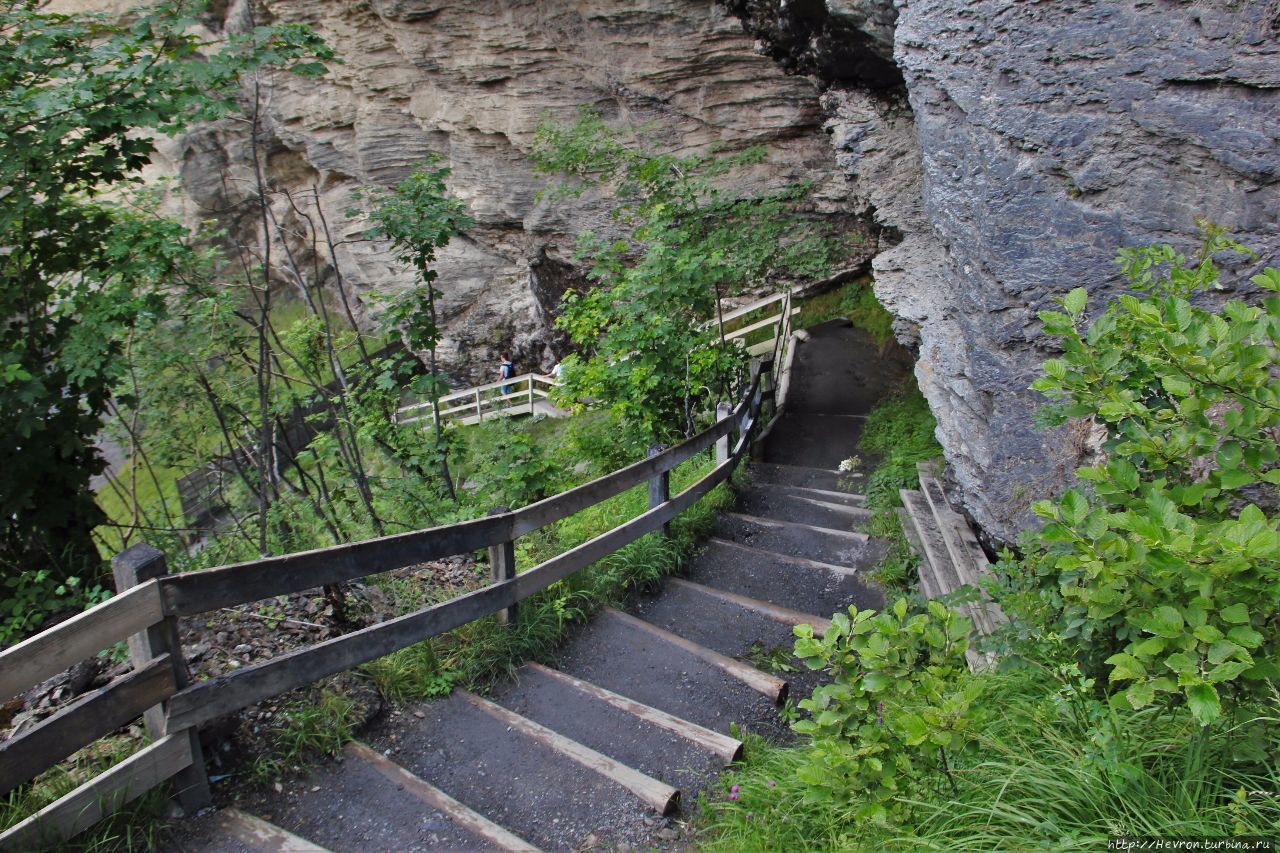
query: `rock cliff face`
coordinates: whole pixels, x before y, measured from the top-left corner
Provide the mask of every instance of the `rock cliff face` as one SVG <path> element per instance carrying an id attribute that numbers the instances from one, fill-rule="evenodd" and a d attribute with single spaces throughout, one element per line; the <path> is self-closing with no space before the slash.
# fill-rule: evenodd
<path id="1" fill-rule="evenodd" d="M 759 143 L 770 147 L 770 159 L 747 178 L 763 185 L 799 178 L 813 180 L 818 211 L 850 221 L 848 190 L 824 140 L 817 82 L 791 75 L 757 51 L 738 21 L 711 0 L 648 0 L 642 3 L 479 0 L 470 3 L 386 0 L 350 4 L 333 0 L 267 0 L 253 5 L 257 18 L 306 23 L 322 35 L 342 59 L 323 80 L 307 81 L 279 75 L 263 83 L 271 179 L 278 188 L 304 193 L 314 186 L 339 239 L 338 260 L 357 312 L 365 319 L 378 307 L 369 297 L 411 286 L 414 279 L 391 259 L 384 245 L 359 239 L 361 225 L 342 219 L 357 185 L 392 186 L 432 151 L 453 171 L 449 188 L 464 200 L 478 225 L 443 251 L 439 266 L 446 337 L 441 354 L 447 369 L 464 382 L 492 379 L 499 349 L 509 349 L 519 369 L 548 369 L 564 351 L 551 323 L 564 289 L 585 281 L 572 262 L 575 235 L 584 228 L 609 229 L 600 198 L 591 196 L 570 204 L 538 200 L 546 179 L 533 174 L 528 158 L 537 124 L 544 119 L 571 121 L 581 105 L 592 105 L 619 126 L 652 127 L 663 143 L 690 152 L 715 144 L 732 150 Z M 199 212 L 230 209 L 251 177 L 244 133 L 231 124 L 191 134 L 166 150 L 168 168 L 182 171 Z M 233 30 L 248 26 L 249 7 L 236 1 L 209 25 Z M 869 258 L 876 246 L 868 240 L 863 259 Z"/>
<path id="2" fill-rule="evenodd" d="M 869 229 L 878 296 L 898 318 L 898 335 L 919 350 L 918 378 L 939 420 L 939 435 L 968 509 L 992 534 L 1009 540 L 1028 520 L 1027 505 L 1065 482 L 1085 439 L 1076 430 L 1040 434 L 1030 426 L 1037 399 L 1026 390 L 1049 351 L 1035 314 L 1076 284 L 1088 286 L 1097 305 L 1123 287 L 1113 261 L 1119 247 L 1161 240 L 1192 247 L 1200 215 L 1220 222 L 1272 263 L 1280 246 L 1280 11 L 1275 0 L 1065 0 L 1056 3 L 967 0 L 648 0 L 626 4 L 603 0 L 477 0 L 468 4 L 425 0 L 269 0 L 254 7 L 274 19 L 310 23 L 344 59 L 324 81 L 266 80 L 270 172 L 277 187 L 316 190 L 344 240 L 338 254 L 358 313 L 370 311 L 367 296 L 411 285 L 411 278 L 340 216 L 357 184 L 392 185 L 429 151 L 441 152 L 479 225 L 441 258 L 448 363 L 464 380 L 488 377 L 498 347 L 512 348 L 519 367 L 548 367 L 558 353 L 549 325 L 560 292 L 583 279 L 571 261 L 573 233 L 604 224 L 599 198 L 566 207 L 540 202 L 527 157 L 539 119 L 569 119 L 580 104 L 593 104 L 619 123 L 656 125 L 675 148 L 766 143 L 774 152 L 753 180 L 807 177 L 816 183 L 819 209 Z M 187 175 L 199 213 L 234 202 L 246 158 L 240 131 L 225 126 L 187 137 L 168 150 L 169 168 Z M 210 26 L 244 27 L 246 0 L 234 0 Z M 1253 267 L 1230 269 L 1227 287 L 1246 281 Z"/>
<path id="3" fill-rule="evenodd" d="M 1231 268 L 1222 283 L 1246 290 L 1248 276 L 1265 263 L 1275 264 L 1280 242 L 1280 12 L 1277 3 L 1152 1 L 1024 3 L 938 0 L 830 0 L 824 3 L 738 2 L 749 29 L 775 41 L 789 66 L 822 74 L 832 35 L 855 28 L 876 55 L 887 57 L 884 29 L 892 20 L 892 57 L 903 79 L 896 92 L 879 74 L 865 80 L 847 63 L 825 77 L 824 107 L 840 165 L 882 225 L 901 235 L 901 242 L 876 256 L 876 294 L 900 318 L 899 333 L 921 347 L 916 375 L 938 418 L 940 439 L 969 509 L 987 530 L 1005 539 L 1026 523 L 1029 500 L 1060 488 L 1082 451 L 1083 430 L 1038 433 L 1031 426 L 1037 397 L 1026 390 L 1048 352 L 1035 314 L 1075 285 L 1088 287 L 1095 307 L 1124 288 L 1114 261 L 1119 247 L 1162 241 L 1192 249 L 1200 216 L 1216 221 L 1261 253 L 1260 262 Z"/>

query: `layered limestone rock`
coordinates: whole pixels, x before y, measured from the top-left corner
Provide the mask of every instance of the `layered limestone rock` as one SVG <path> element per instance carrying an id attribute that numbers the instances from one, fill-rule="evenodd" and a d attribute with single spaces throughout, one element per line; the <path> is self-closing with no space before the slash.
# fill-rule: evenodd
<path id="1" fill-rule="evenodd" d="M 1031 426 L 1039 399 L 1026 389 L 1051 351 L 1035 315 L 1072 287 L 1087 286 L 1095 309 L 1124 289 L 1114 258 L 1123 246 L 1169 241 L 1190 251 L 1197 242 L 1199 216 L 1218 222 L 1260 253 L 1260 260 L 1228 267 L 1224 286 L 1248 290 L 1247 278 L 1280 251 L 1280 12 L 1274 3 L 1148 1 L 1020 3 L 937 0 L 831 0 L 824 3 L 743 3 L 748 27 L 767 38 L 775 31 L 791 68 L 821 72 L 833 32 L 859 27 L 862 43 L 883 56 L 883 25 L 895 10 L 893 53 L 904 87 L 887 91 L 879 74 L 862 82 L 848 63 L 826 78 L 824 101 L 839 162 L 881 224 L 901 235 L 901 241 L 875 258 L 876 292 L 899 320 L 899 335 L 920 347 L 917 377 L 939 420 L 939 435 L 969 510 L 987 530 L 1007 540 L 1028 523 L 1029 501 L 1061 488 L 1083 452 L 1087 430 L 1081 427 L 1043 433 Z"/>
<path id="2" fill-rule="evenodd" d="M 359 3 L 274 0 L 253 4 L 258 18 L 309 24 L 332 46 L 342 61 L 320 81 L 277 75 L 262 81 L 265 122 L 270 137 L 267 171 L 275 187 L 304 195 L 314 187 L 335 233 L 339 268 L 363 323 L 378 309 L 374 299 L 413 285 L 413 277 L 391 258 L 384 244 L 362 239 L 363 223 L 343 219 L 356 186 L 392 187 L 432 151 L 451 169 L 450 190 L 463 199 L 478 224 L 442 252 L 439 265 L 445 338 L 441 353 L 445 366 L 461 381 L 491 380 L 499 349 L 509 350 L 519 370 L 551 368 L 564 344 L 551 327 L 562 293 L 586 280 L 572 261 L 575 235 L 586 228 L 609 231 L 605 205 L 598 196 L 555 203 L 538 198 L 546 179 L 533 173 L 529 160 L 536 127 L 542 120 L 572 121 L 581 105 L 595 106 L 613 125 L 648 130 L 661 145 L 686 153 L 716 145 L 732 150 L 759 143 L 770 147 L 769 160 L 744 178 L 762 187 L 800 178 L 813 181 L 816 210 L 847 219 L 848 189 L 822 136 L 818 86 L 810 79 L 789 75 L 760 53 L 736 20 L 712 1 L 654 0 L 641 3 L 482 0 L 470 3 L 387 0 Z M 252 180 L 243 123 L 228 123 L 186 137 L 167 149 L 168 167 L 182 172 L 200 212 L 232 209 Z M 250 24 L 247 4 L 237 1 L 212 25 L 241 30 Z M 862 260 L 876 249 L 869 239 Z"/>

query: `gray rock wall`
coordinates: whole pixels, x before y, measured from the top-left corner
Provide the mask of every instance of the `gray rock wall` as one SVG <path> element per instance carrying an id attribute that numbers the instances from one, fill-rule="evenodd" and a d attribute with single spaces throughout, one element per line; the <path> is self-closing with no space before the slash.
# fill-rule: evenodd
<path id="1" fill-rule="evenodd" d="M 323 80 L 309 81 L 278 75 L 265 82 L 267 116 L 273 150 L 269 170 L 278 187 L 299 190 L 316 187 L 342 242 L 339 260 L 358 312 L 370 324 L 378 304 L 369 298 L 413 286 L 413 278 L 389 257 L 385 245 L 360 239 L 360 225 L 341 219 L 357 185 L 392 186 L 429 152 L 439 152 L 453 172 L 449 188 L 465 201 L 478 225 L 443 251 L 439 265 L 445 333 L 443 363 L 462 382 L 491 379 L 498 349 L 509 349 L 519 369 L 548 369 L 563 352 L 563 338 L 550 328 L 563 288 L 585 280 L 572 263 L 575 235 L 586 227 L 608 232 L 604 204 L 594 195 L 566 205 L 538 199 L 546 180 L 534 174 L 528 159 L 536 127 L 545 118 L 570 122 L 581 105 L 594 105 L 616 126 L 649 129 L 657 140 L 679 151 L 769 145 L 769 160 L 745 178 L 764 187 L 800 177 L 814 182 L 818 211 L 847 219 L 848 188 L 821 133 L 822 114 L 816 81 L 788 74 L 759 52 L 738 21 L 711 0 L 648 0 L 641 3 L 480 0 L 469 3 L 386 0 L 355 4 L 330 0 L 269 0 L 255 3 L 258 16 L 310 24 L 343 59 Z M 187 177 L 202 211 L 230 207 L 219 172 L 230 168 L 245 186 L 246 141 L 226 125 L 188 136 L 165 153 Z M 239 0 L 225 11 L 226 27 L 246 26 L 246 4 Z M 876 246 L 868 241 L 863 257 L 850 260 L 864 263 Z"/>
<path id="2" fill-rule="evenodd" d="M 1258 2 L 986 2 L 970 0 L 829 0 L 825 4 L 739 3 L 749 30 L 783 44 L 791 68 L 820 72 L 819 57 L 832 54 L 824 35 L 852 25 L 882 45 L 884 24 L 893 18 L 893 58 L 903 80 L 899 91 L 851 74 L 828 76 L 823 101 L 837 161 L 878 223 L 901 238 L 874 259 L 877 295 L 899 319 L 900 338 L 919 347 L 918 379 L 939 421 L 939 437 L 967 507 L 987 531 L 1007 540 L 1032 521 L 1029 502 L 1063 487 L 1084 449 L 1086 429 L 1068 428 L 1045 434 L 1031 427 L 1038 397 L 1027 390 L 1052 344 L 1042 337 L 1036 314 L 1074 286 L 1088 287 L 1095 307 L 1124 290 L 1115 260 L 1120 247 L 1166 241 L 1193 250 L 1200 216 L 1220 223 L 1261 254 L 1261 260 L 1228 269 L 1225 287 L 1247 289 L 1247 277 L 1265 263 L 1275 264 L 1280 238 L 1280 6 Z"/>

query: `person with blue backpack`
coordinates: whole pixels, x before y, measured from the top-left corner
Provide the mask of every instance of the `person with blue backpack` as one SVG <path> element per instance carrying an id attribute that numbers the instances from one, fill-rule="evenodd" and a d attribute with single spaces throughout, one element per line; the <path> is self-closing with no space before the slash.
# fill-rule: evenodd
<path id="1" fill-rule="evenodd" d="M 513 364 L 505 353 L 500 354 L 499 373 L 499 380 L 506 380 L 511 378 L 513 373 Z M 504 385 L 500 387 L 500 394 L 505 395 L 511 393 L 512 385 Z"/>

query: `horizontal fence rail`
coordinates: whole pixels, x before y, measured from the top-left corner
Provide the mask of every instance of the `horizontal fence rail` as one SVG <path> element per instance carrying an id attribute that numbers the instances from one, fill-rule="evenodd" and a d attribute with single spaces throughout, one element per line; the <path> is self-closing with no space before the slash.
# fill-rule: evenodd
<path id="1" fill-rule="evenodd" d="M 79 749 L 142 715 L 154 743 L 0 835 L 0 849 L 17 849 L 70 837 L 154 786 L 172 780 L 188 812 L 210 802 L 197 728 L 203 723 L 486 617 L 511 618 L 518 603 L 649 533 L 666 530 L 672 520 L 732 474 L 759 431 L 764 402 L 773 399 L 776 367 L 789 342 L 778 334 L 768 358 L 754 363 L 749 385 L 736 407 L 721 406 L 714 424 L 688 440 L 583 485 L 525 507 L 442 527 L 177 575 L 167 575 L 163 554 L 145 545 L 135 546 L 112 560 L 120 595 L 0 653 L 0 699 L 19 694 L 79 661 L 128 640 L 133 670 L 0 745 L 0 794 L 19 786 Z M 489 548 L 495 577 L 492 584 L 444 602 L 205 681 L 189 685 L 177 632 L 177 618 L 355 579 L 427 561 Z M 514 540 L 524 535 L 647 483 L 650 508 L 624 524 L 520 573 L 514 569 Z M 716 467 L 678 495 L 668 495 L 671 470 L 714 447 Z M 790 332 L 790 296 L 772 298 L 783 303 L 777 332 Z"/>

